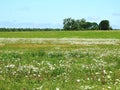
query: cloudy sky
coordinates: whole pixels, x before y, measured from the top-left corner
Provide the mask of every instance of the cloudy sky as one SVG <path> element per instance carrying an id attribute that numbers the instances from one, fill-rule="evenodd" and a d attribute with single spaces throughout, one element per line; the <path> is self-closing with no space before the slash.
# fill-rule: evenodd
<path id="1" fill-rule="evenodd" d="M 62 28 L 63 24 L 63 19 L 66 18 L 70 17 L 75 19 L 79 19 L 84 18 L 88 21 L 94 21 L 98 23 L 102 20 L 105 19 L 109 20 L 112 27 L 115 28 L 120 28 L 120 0 L 0 0 L 0 27 L 10 27 L 30 28 Z"/>

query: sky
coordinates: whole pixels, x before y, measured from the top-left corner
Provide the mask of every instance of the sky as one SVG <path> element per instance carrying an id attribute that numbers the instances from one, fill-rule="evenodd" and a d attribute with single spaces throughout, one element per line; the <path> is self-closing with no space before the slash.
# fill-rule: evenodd
<path id="1" fill-rule="evenodd" d="M 71 18 L 75 19 L 79 19 L 84 18 L 88 21 L 95 22 L 99 23 L 101 20 L 108 20 L 110 21 L 110 25 L 115 29 L 120 29 L 120 0 L 0 0 L 0 27 L 13 28 L 62 28 L 63 26 L 63 19 L 71 17 Z"/>

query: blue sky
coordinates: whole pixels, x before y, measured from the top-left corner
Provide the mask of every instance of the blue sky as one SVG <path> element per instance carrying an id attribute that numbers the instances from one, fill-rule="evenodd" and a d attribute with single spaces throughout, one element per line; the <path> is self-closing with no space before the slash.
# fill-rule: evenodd
<path id="1" fill-rule="evenodd" d="M 114 28 L 120 28 L 120 0 L 0 0 L 0 27 L 10 27 L 30 28 L 62 28 L 63 24 L 63 19 L 66 18 L 70 17 L 75 19 L 79 19 L 84 18 L 88 21 L 94 21 L 98 23 L 102 20 L 106 19 L 110 21 L 111 26 Z"/>

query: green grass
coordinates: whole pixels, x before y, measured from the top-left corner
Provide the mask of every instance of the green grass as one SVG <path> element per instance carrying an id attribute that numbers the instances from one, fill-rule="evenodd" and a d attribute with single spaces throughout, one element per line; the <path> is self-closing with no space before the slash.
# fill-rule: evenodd
<path id="1" fill-rule="evenodd" d="M 59 44 L 52 44 L 48 43 L 44 44 L 28 43 L 24 43 L 21 42 L 17 43 L 4 43 L 0 44 L 0 90 L 120 90 L 120 46 L 119 44 L 111 45 L 113 44 L 108 45 L 102 44 L 83 45 Z"/>
<path id="2" fill-rule="evenodd" d="M 37 31 L 33 32 L 0 32 L 0 38 L 115 38 L 120 39 L 120 32 L 118 29 L 117 31 L 113 30 L 114 31 L 47 31 L 35 32 Z"/>
<path id="3" fill-rule="evenodd" d="M 0 32 L 0 38 L 4 38 L 4 39 L 0 39 L 0 90 L 120 90 L 120 40 L 119 42 L 120 36 L 120 31 L 59 31 L 61 32 L 55 31 L 44 31 L 42 32 Z M 60 43 L 60 39 L 59 39 L 55 41 L 52 39 L 50 39 L 54 41 L 44 41 L 45 39 L 41 42 L 33 41 L 29 39 L 21 39 L 17 41 L 14 39 L 10 39 L 12 38 L 66 38 L 69 40 L 63 39 L 62 43 Z M 76 39 L 70 41 L 68 38 L 89 38 L 82 41 Z M 100 39 L 98 38 L 103 38 L 107 41 L 95 41 Z M 111 44 L 106 44 L 104 43 L 105 42 L 111 42 Z M 90 38 L 95 38 L 90 41 L 88 39 Z M 78 42 L 84 42 L 86 43 L 80 44 Z M 90 42 L 95 42 L 91 45 Z M 71 42 L 67 43 L 66 42 L 68 41 L 69 41 Z M 107 38 L 112 38 L 110 39 L 105 39 Z M 11 38 L 9 39 L 5 39 L 6 38 Z M 73 43 L 77 42 L 77 44 Z M 103 44 L 100 42 L 103 42 Z"/>

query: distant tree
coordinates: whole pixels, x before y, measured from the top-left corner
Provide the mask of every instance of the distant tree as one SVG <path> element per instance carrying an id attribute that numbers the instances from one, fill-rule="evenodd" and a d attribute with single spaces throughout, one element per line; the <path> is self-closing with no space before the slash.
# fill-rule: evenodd
<path id="1" fill-rule="evenodd" d="M 109 22 L 110 21 L 106 20 L 101 21 L 99 25 L 95 22 L 87 22 L 86 19 L 82 18 L 83 19 L 78 19 L 76 20 L 71 18 L 67 18 L 63 20 L 63 29 L 66 30 L 96 30 L 101 29 L 102 30 L 106 30 L 110 29 Z"/>
<path id="2" fill-rule="evenodd" d="M 63 25 L 64 30 L 70 30 L 71 28 L 71 18 L 67 18 L 63 20 L 63 24 L 64 26 Z"/>
<path id="3" fill-rule="evenodd" d="M 91 29 L 92 25 L 92 23 L 90 22 L 86 22 L 86 29 Z"/>
<path id="4" fill-rule="evenodd" d="M 63 23 L 64 27 L 63 25 L 64 30 L 77 30 L 78 29 L 78 25 L 76 21 L 77 20 L 75 20 L 71 18 L 67 18 L 63 20 Z"/>
<path id="5" fill-rule="evenodd" d="M 109 30 L 110 29 L 110 25 L 108 20 L 102 20 L 99 24 L 99 29 L 102 30 Z"/>
<path id="6" fill-rule="evenodd" d="M 98 30 L 99 26 L 96 22 L 88 22 L 83 18 L 82 20 L 81 18 L 80 25 L 81 29 L 88 30 Z"/>
<path id="7" fill-rule="evenodd" d="M 82 20 L 76 20 L 77 30 L 80 30 L 81 28 L 80 21 Z"/>
<path id="8" fill-rule="evenodd" d="M 76 21 L 77 20 L 72 19 L 71 26 L 71 30 L 78 30 L 78 25 Z"/>
<path id="9" fill-rule="evenodd" d="M 83 17 L 80 21 L 80 29 L 82 29 L 82 30 L 87 28 L 87 23 L 85 19 Z"/>

